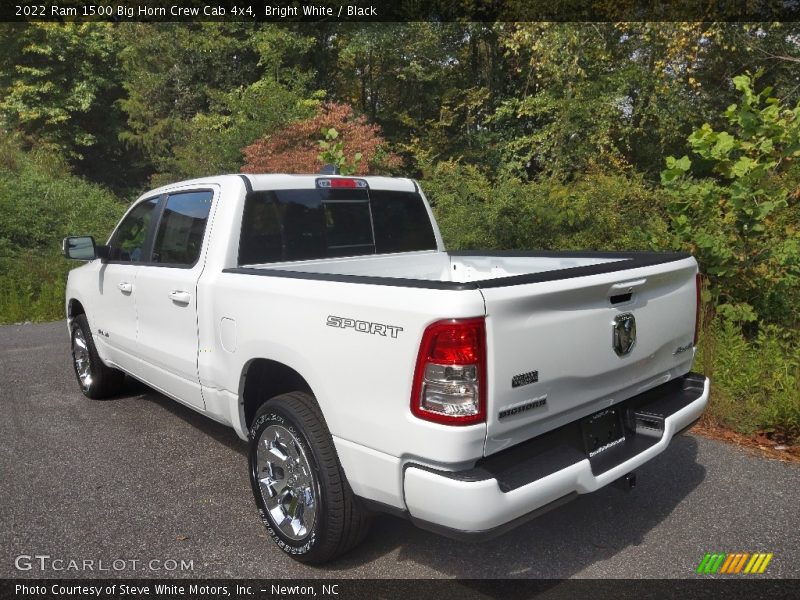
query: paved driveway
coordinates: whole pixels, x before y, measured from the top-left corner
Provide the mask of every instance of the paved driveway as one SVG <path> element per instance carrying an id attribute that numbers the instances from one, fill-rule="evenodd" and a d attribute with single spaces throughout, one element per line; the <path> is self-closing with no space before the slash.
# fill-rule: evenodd
<path id="1" fill-rule="evenodd" d="M 638 471 L 638 486 L 631 494 L 608 488 L 580 498 L 499 538 L 482 544 L 456 542 L 419 530 L 399 518 L 379 516 L 365 544 L 325 569 L 306 567 L 284 556 L 267 538 L 255 510 L 246 473 L 245 446 L 232 431 L 130 380 L 122 397 L 107 401 L 89 401 L 80 394 L 72 372 L 64 323 L 0 327 L 0 400 L 3 409 L 0 437 L 0 577 L 87 576 L 93 573 L 41 571 L 37 562 L 27 572 L 15 569 L 16 556 L 42 554 L 65 560 L 92 560 L 112 570 L 101 575 L 276 578 L 280 577 L 431 578 L 691 577 L 705 552 L 765 551 L 775 553 L 766 575 L 800 578 L 800 467 L 750 456 L 729 445 L 690 435 L 677 438 L 668 450 Z M 191 571 L 168 570 L 182 561 L 191 564 Z"/>

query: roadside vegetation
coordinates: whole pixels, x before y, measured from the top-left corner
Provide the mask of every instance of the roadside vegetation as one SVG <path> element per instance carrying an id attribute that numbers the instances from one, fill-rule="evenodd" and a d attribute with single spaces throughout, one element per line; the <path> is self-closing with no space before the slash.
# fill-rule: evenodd
<path id="1" fill-rule="evenodd" d="M 800 440 L 800 107 L 800 25 L 793 23 L 615 23 L 527 23 L 289 24 L 202 23 L 192 24 L 0 24 L 0 260 L 0 322 L 43 321 L 62 317 L 64 276 L 71 265 L 59 258 L 61 237 L 71 234 L 92 234 L 103 241 L 132 198 L 151 185 L 212 173 L 267 170 L 316 171 L 323 162 L 336 162 L 344 172 L 406 174 L 419 178 L 434 206 L 447 245 L 452 248 L 545 249 L 691 250 L 703 271 L 703 327 L 696 367 L 714 378 L 710 422 L 783 445 Z"/>
<path id="2" fill-rule="evenodd" d="M 24 152 L 13 137 L 0 138 L 0 268 L 0 322 L 43 321 L 62 318 L 64 313 L 64 288 L 66 273 L 72 266 L 61 257 L 61 238 L 81 231 L 103 241 L 124 211 L 124 206 L 109 189 L 73 174 L 62 158 L 50 152 L 35 150 Z"/>

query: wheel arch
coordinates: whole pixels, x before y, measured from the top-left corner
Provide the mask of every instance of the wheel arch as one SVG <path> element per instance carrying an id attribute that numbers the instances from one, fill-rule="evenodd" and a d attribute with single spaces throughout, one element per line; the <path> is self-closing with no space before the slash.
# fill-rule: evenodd
<path id="1" fill-rule="evenodd" d="M 67 305 L 67 316 L 70 321 L 82 314 L 86 314 L 86 311 L 82 303 L 76 298 L 69 298 Z"/>
<path id="2" fill-rule="evenodd" d="M 252 358 L 244 365 L 240 380 L 240 397 L 241 417 L 246 431 L 248 431 L 256 413 L 261 405 L 269 399 L 280 394 L 297 391 L 307 392 L 316 399 L 313 389 L 306 379 L 296 370 L 290 366 L 275 360 L 264 358 Z"/>

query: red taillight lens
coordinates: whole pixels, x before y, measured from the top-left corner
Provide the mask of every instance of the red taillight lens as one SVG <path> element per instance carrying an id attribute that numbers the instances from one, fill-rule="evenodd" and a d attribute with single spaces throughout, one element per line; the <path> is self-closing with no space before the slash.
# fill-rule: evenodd
<path id="1" fill-rule="evenodd" d="M 699 271 L 696 275 L 696 312 L 693 345 L 697 346 L 699 340 L 701 311 L 701 295 L 702 283 Z"/>
<path id="2" fill-rule="evenodd" d="M 411 397 L 411 409 L 413 414 L 422 419 L 447 425 L 467 425 L 486 421 L 486 377 L 485 320 L 481 318 L 439 321 L 428 326 L 423 335 L 416 365 Z"/>

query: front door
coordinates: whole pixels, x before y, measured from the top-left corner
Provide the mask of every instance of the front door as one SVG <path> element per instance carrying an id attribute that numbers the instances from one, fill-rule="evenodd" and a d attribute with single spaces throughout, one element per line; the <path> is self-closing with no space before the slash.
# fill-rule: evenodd
<path id="1" fill-rule="evenodd" d="M 135 357 L 137 351 L 136 278 L 152 233 L 149 226 L 156 211 L 159 198 L 144 199 L 133 207 L 122 220 L 109 241 L 109 259 L 100 265 L 97 272 L 97 300 L 90 313 L 92 334 L 102 356 L 126 370 L 135 371 Z"/>
<path id="2" fill-rule="evenodd" d="M 142 375 L 148 382 L 174 398 L 197 408 L 204 408 L 197 367 L 198 356 L 197 283 L 204 267 L 203 252 L 206 227 L 214 193 L 209 190 L 174 193 L 168 194 L 156 233 L 150 261 L 141 267 L 136 277 L 136 308 L 138 315 L 138 349 L 143 359 Z"/>

